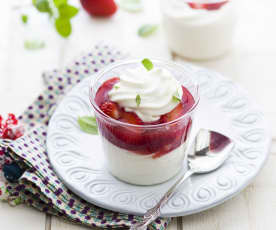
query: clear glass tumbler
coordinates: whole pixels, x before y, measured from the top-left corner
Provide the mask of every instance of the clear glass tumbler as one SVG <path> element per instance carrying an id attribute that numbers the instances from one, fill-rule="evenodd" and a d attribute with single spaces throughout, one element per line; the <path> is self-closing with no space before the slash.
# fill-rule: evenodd
<path id="1" fill-rule="evenodd" d="M 203 60 L 215 58 L 221 56 L 231 49 L 233 41 L 234 31 L 237 19 L 236 5 L 235 0 L 162 0 L 162 17 L 163 25 L 169 48 L 178 55 L 188 58 L 188 59 Z"/>
<path id="2" fill-rule="evenodd" d="M 119 179 L 132 184 L 143 185 L 148 185 L 157 184 L 166 181 L 176 175 L 182 169 L 185 164 L 185 145 L 193 119 L 193 115 L 199 101 L 198 86 L 195 82 L 195 77 L 186 71 L 184 67 L 178 64 L 156 60 L 152 60 L 155 67 L 165 68 L 172 73 L 175 78 L 190 92 L 194 99 L 194 104 L 185 114 L 177 119 L 170 122 L 154 125 L 137 125 L 121 122 L 110 117 L 103 113 L 95 101 L 96 94 L 100 86 L 106 81 L 114 77 L 119 77 L 123 73 L 125 69 L 135 68 L 141 65 L 141 60 L 129 60 L 131 61 L 121 62 L 107 67 L 94 78 L 90 90 L 90 100 L 94 109 L 95 115 L 101 136 L 108 169 L 110 173 Z"/>

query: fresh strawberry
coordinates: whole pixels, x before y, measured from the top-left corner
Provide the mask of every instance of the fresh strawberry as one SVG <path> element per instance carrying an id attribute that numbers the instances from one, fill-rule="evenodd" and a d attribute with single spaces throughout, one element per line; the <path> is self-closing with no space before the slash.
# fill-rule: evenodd
<path id="1" fill-rule="evenodd" d="M 107 101 L 103 103 L 100 107 L 100 108 L 104 113 L 110 117 L 114 118 L 115 119 L 119 119 L 121 115 L 119 106 L 117 105 L 119 104 L 109 101 Z"/>
<path id="2" fill-rule="evenodd" d="M 114 14 L 117 10 L 117 6 L 114 0 L 80 0 L 81 3 L 84 9 L 92 16 L 110 16 Z"/>

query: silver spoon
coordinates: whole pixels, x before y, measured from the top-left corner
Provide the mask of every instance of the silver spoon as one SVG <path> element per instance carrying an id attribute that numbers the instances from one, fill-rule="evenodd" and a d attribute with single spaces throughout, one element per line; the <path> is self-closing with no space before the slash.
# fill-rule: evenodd
<path id="1" fill-rule="evenodd" d="M 189 153 L 188 158 L 188 171 L 176 181 L 155 206 L 147 211 L 143 217 L 142 221 L 135 224 L 130 227 L 130 230 L 146 230 L 148 225 L 153 221 L 159 217 L 161 212 L 161 208 L 172 198 L 175 193 L 183 183 L 187 179 L 194 174 L 202 174 L 211 172 L 219 168 L 226 160 L 229 156 L 234 145 L 231 139 L 219 133 L 205 129 L 201 129 L 197 134 L 195 138 L 191 137 L 187 144 L 186 153 Z"/>

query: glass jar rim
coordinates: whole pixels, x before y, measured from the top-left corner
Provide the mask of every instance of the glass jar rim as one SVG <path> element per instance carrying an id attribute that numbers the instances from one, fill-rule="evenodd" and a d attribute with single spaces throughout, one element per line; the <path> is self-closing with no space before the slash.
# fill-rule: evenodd
<path id="1" fill-rule="evenodd" d="M 191 78 L 192 79 L 190 79 L 195 87 L 195 94 L 197 95 L 193 95 L 195 102 L 191 108 L 184 114 L 178 118 L 174 120 L 165 123 L 157 124 L 149 124 L 139 125 L 127 123 L 120 121 L 110 117 L 103 112 L 99 107 L 94 100 L 98 89 L 94 89 L 94 86 L 97 81 L 103 76 L 107 73 L 113 69 L 122 65 L 132 64 L 136 64 L 141 63 L 141 59 L 129 59 L 131 60 L 123 61 L 117 61 L 113 64 L 111 64 L 101 70 L 96 76 L 91 79 L 91 81 L 89 89 L 89 99 L 96 113 L 109 122 L 122 126 L 140 128 L 156 128 L 165 126 L 173 124 L 183 119 L 189 115 L 194 111 L 198 104 L 200 99 L 199 94 L 199 87 L 196 81 Z M 172 66 L 176 66 L 183 69 L 183 65 L 170 61 L 159 59 L 151 59 L 152 62 L 155 63 L 163 65 Z"/>

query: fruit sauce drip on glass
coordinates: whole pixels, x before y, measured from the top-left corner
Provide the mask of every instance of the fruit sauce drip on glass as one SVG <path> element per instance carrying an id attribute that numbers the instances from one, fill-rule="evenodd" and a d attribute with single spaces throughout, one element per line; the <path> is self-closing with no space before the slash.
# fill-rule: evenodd
<path id="1" fill-rule="evenodd" d="M 175 149 L 185 142 L 191 123 L 191 119 L 190 117 L 174 123 L 169 124 L 160 131 L 160 128 L 156 129 L 155 128 L 149 129 L 143 129 L 143 125 L 155 125 L 170 122 L 180 117 L 192 108 L 195 102 L 193 97 L 187 89 L 182 85 L 183 94 L 182 98 L 178 105 L 170 112 L 161 116 L 159 120 L 152 122 L 144 122 L 133 112 L 127 112 L 115 102 L 110 101 L 108 93 L 119 80 L 118 76 L 105 81 L 98 90 L 95 98 L 95 102 L 104 113 L 108 116 L 119 121 L 140 126 L 138 127 L 122 126 L 124 125 L 117 126 L 106 121 L 98 120 L 98 125 L 101 126 L 102 134 L 105 138 L 118 147 L 131 151 L 138 154 L 145 155 L 153 154 L 153 158 L 159 157 Z"/>

